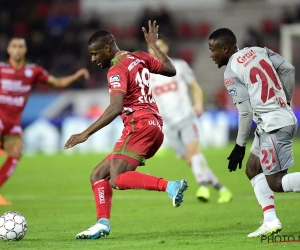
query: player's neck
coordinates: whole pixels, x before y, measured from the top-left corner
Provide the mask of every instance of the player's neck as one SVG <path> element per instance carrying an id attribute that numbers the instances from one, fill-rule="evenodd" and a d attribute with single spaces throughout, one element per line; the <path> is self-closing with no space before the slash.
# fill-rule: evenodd
<path id="1" fill-rule="evenodd" d="M 17 69 L 18 69 L 22 68 L 25 64 L 25 60 L 24 59 L 19 61 L 16 61 L 12 59 L 9 59 L 9 62 L 12 66 L 13 67 Z"/>
<path id="2" fill-rule="evenodd" d="M 118 55 L 121 51 L 118 47 L 115 47 L 112 51 L 112 52 L 114 56 L 114 57 Z"/>

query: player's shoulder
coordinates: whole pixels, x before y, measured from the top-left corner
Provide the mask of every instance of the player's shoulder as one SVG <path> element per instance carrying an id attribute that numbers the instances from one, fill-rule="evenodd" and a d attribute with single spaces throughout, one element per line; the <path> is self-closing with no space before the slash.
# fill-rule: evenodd
<path id="1" fill-rule="evenodd" d="M 37 64 L 33 63 L 29 63 L 25 64 L 25 69 L 33 69 L 31 70 L 39 69 L 43 69 L 43 67 Z"/>
<path id="2" fill-rule="evenodd" d="M 9 64 L 4 62 L 0 62 L 0 67 L 10 67 L 10 65 Z"/>
<path id="3" fill-rule="evenodd" d="M 262 47 L 254 46 L 252 47 L 246 47 L 240 50 L 235 54 L 236 56 L 237 57 L 243 55 L 241 56 L 245 56 L 247 57 L 251 56 L 256 53 L 264 54 L 267 53 L 267 49 Z"/>
<path id="4" fill-rule="evenodd" d="M 135 52 L 121 51 L 112 59 L 111 64 L 111 66 L 109 70 L 114 70 L 116 68 L 122 67 L 122 65 L 126 65 L 131 63 L 132 61 L 133 60 L 138 58 L 135 56 Z"/>

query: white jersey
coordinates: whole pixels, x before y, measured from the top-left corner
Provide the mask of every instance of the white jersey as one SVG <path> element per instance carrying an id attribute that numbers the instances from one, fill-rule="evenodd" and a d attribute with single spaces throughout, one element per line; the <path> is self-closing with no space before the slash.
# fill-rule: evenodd
<path id="1" fill-rule="evenodd" d="M 195 116 L 192 104 L 190 99 L 188 87 L 192 82 L 196 80 L 193 71 L 185 61 L 180 59 L 171 59 L 176 69 L 176 75 L 172 77 L 168 77 L 156 74 L 151 74 L 150 81 L 150 85 L 153 91 L 153 94 L 158 106 L 159 111 L 162 116 L 164 121 L 164 125 L 168 126 L 172 126 L 177 124 L 182 121 L 188 117 Z"/>
<path id="2" fill-rule="evenodd" d="M 275 69 L 276 65 L 277 64 L 283 63 L 275 60 L 280 60 L 280 58 L 271 59 L 272 51 L 266 48 L 254 47 L 246 48 L 233 54 L 228 63 L 224 73 L 225 85 L 234 103 L 237 103 L 249 100 L 253 110 L 253 119 L 256 123 L 259 129 L 267 132 L 287 126 L 295 124 L 297 121 L 292 109 L 286 104 L 286 97 L 282 85 Z"/>

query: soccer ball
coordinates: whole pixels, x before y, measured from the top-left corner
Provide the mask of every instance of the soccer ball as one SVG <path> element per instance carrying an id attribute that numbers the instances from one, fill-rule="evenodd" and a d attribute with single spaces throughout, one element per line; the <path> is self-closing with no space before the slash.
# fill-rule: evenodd
<path id="1" fill-rule="evenodd" d="M 25 218 L 20 213 L 13 211 L 9 211 L 0 216 L 0 238 L 5 241 L 21 240 L 25 235 L 27 231 L 27 223 Z"/>

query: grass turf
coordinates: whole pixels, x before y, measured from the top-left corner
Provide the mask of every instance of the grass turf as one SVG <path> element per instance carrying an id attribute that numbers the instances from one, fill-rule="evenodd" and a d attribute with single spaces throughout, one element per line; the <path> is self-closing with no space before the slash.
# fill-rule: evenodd
<path id="1" fill-rule="evenodd" d="M 234 145 L 218 149 L 213 148 L 205 149 L 204 152 L 211 167 L 222 183 L 228 187 L 234 194 L 234 198 L 230 204 L 217 204 L 218 193 L 211 188 L 211 201 L 205 204 L 201 203 L 194 197 L 197 187 L 191 172 L 184 162 L 176 159 L 175 154 L 171 151 L 164 151 L 148 161 L 146 167 L 140 167 L 139 171 L 163 177 L 170 180 L 185 178 L 189 181 L 189 188 L 186 192 L 185 200 L 181 207 L 175 209 L 166 193 L 138 190 L 114 191 L 111 225 L 112 229 L 111 233 L 108 237 L 97 240 L 76 240 L 75 235 L 79 232 L 84 230 L 95 222 L 95 210 L 93 196 L 89 182 L 89 175 L 93 167 L 105 156 L 96 154 L 76 155 L 64 155 L 46 156 L 40 155 L 32 157 L 24 156 L 12 177 L 1 190 L 3 196 L 12 201 L 12 206 L 0 206 L 0 214 L 12 210 L 22 213 L 28 221 L 28 232 L 23 240 L 16 242 L 0 242 L 0 249 L 103 249 L 107 250 L 118 249 L 143 249 L 148 250 L 161 249 L 269 249 L 300 249 L 300 243 L 287 243 L 273 244 L 261 243 L 261 238 L 247 239 L 247 234 L 257 229 L 263 217 L 252 188 L 244 172 L 246 160 L 243 165 L 243 169 L 233 173 L 228 172 L 226 158 Z M 277 210 L 277 214 L 283 225 L 282 235 L 300 235 L 298 222 L 299 200 L 298 193 L 275 194 L 275 203 Z M 295 141 L 293 148 L 296 165 L 290 172 L 300 171 L 300 141 Z"/>

